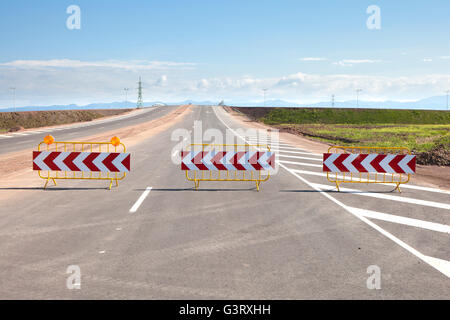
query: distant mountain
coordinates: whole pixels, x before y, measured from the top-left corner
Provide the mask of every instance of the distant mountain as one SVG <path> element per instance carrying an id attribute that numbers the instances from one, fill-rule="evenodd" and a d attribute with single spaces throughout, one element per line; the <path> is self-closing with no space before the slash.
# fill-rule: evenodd
<path id="1" fill-rule="evenodd" d="M 400 109 L 417 109 L 440 110 L 446 110 L 446 96 L 435 96 L 412 102 L 386 101 L 381 102 L 361 101 L 358 103 L 360 108 Z M 137 103 L 126 101 L 121 102 L 101 103 L 94 103 L 83 106 L 79 106 L 75 104 L 65 105 L 41 106 L 36 106 L 18 107 L 16 111 L 38 111 L 88 109 L 120 109 L 135 108 Z M 265 102 L 255 102 L 239 101 L 225 101 L 225 105 L 248 107 L 260 107 L 264 106 L 271 107 L 331 107 L 331 102 L 329 101 L 310 104 L 300 104 L 282 100 L 268 100 Z M 220 101 L 209 101 L 183 100 L 185 101 L 173 102 L 154 101 L 148 102 L 144 102 L 144 106 L 151 106 L 156 104 L 177 105 L 189 104 L 198 105 L 217 105 Z M 348 101 L 336 101 L 334 107 L 337 108 L 356 108 L 357 104 L 356 100 Z M 13 108 L 0 109 L 0 112 L 13 112 Z"/>
<path id="2" fill-rule="evenodd" d="M 446 96 L 435 96 L 411 102 L 387 101 L 378 102 L 368 101 L 359 101 L 359 107 L 362 108 L 399 109 L 411 109 L 446 110 Z M 225 101 L 225 104 L 234 106 L 253 107 L 260 107 L 264 106 L 271 107 L 331 107 L 331 101 L 308 104 L 301 104 L 280 100 L 269 100 L 265 102 L 258 102 L 252 103 L 235 101 L 229 102 Z M 348 101 L 335 101 L 334 106 L 336 108 L 357 108 L 357 100 L 350 100 Z"/>

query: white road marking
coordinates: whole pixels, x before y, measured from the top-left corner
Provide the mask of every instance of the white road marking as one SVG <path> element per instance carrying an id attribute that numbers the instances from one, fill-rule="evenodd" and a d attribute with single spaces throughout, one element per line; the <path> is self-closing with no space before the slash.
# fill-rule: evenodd
<path id="1" fill-rule="evenodd" d="M 134 213 L 137 212 L 137 211 L 147 196 L 148 196 L 152 189 L 152 187 L 147 187 L 146 189 L 140 197 L 129 211 L 130 213 Z"/>
<path id="2" fill-rule="evenodd" d="M 27 133 L 11 133 L 11 135 L 18 136 L 26 136 L 29 134 Z"/>
<path id="3" fill-rule="evenodd" d="M 307 180 L 300 176 L 284 165 L 280 163 L 279 166 L 283 168 L 292 174 L 297 178 L 318 192 L 325 197 L 370 226 L 415 256 L 428 264 L 445 275 L 450 279 L 450 262 L 448 261 L 427 256 L 418 251 L 390 233 L 368 219 L 362 216 L 355 214 L 350 208 L 327 193 L 318 188 L 313 184 Z M 244 141 L 246 140 L 239 135 L 220 118 L 213 107 L 213 110 L 216 116 L 222 123 L 226 127 L 238 137 Z"/>
<path id="4" fill-rule="evenodd" d="M 300 159 L 307 160 L 317 161 L 322 162 L 323 160 L 324 159 L 314 158 L 306 157 L 296 156 L 284 155 L 280 154 L 279 156 L 281 157 L 290 158 Z"/>
<path id="5" fill-rule="evenodd" d="M 346 188 L 344 187 L 340 187 L 341 193 L 351 193 L 357 195 L 370 197 L 401 202 L 418 205 L 450 210 L 450 204 L 448 204 L 437 202 L 417 199 L 398 196 L 382 194 L 373 192 L 367 192 L 355 189 Z M 319 184 L 315 183 L 311 183 L 312 186 L 313 184 L 316 188 L 326 190 L 332 190 L 337 188 L 334 186 Z"/>
<path id="6" fill-rule="evenodd" d="M 287 164 L 301 165 L 302 166 L 307 166 L 323 168 L 323 165 L 312 164 L 308 163 L 298 162 L 288 161 L 280 160 L 277 162 Z"/>
<path id="7" fill-rule="evenodd" d="M 311 153 L 306 152 L 296 151 L 291 151 L 283 150 L 279 148 L 271 148 L 271 151 L 277 151 L 279 153 L 297 154 L 308 155 L 312 155 L 310 156 L 316 155 Z"/>
<path id="8" fill-rule="evenodd" d="M 328 174 L 320 172 L 312 171 L 302 170 L 294 169 L 290 169 L 293 171 L 300 174 L 303 174 L 317 176 L 326 177 L 327 175 Z M 322 167 L 321 165 L 320 167 Z"/>
<path id="9" fill-rule="evenodd" d="M 437 193 L 450 194 L 450 191 L 449 191 L 433 188 L 419 186 L 408 184 L 401 184 L 401 188 L 409 189 L 413 189 L 422 191 L 433 192 Z M 291 169 L 295 172 L 301 174 L 313 175 L 318 176 L 327 177 L 327 174 L 322 172 L 310 171 L 294 169 Z M 313 165 L 305 163 L 301 163 L 286 161 L 279 161 L 283 163 L 298 164 L 311 166 L 322 167 L 321 165 Z M 377 184 L 390 186 L 395 185 L 394 183 L 379 183 Z M 373 182 L 376 181 L 372 179 L 366 180 L 368 179 L 362 179 L 363 183 L 368 181 Z M 331 173 L 332 178 L 335 174 Z"/>
<path id="10" fill-rule="evenodd" d="M 351 210 L 356 214 L 369 218 L 380 220 L 411 226 L 450 234 L 450 226 L 442 224 L 416 219 L 410 218 L 378 212 L 370 210 L 363 209 L 352 207 L 347 207 Z"/>
<path id="11" fill-rule="evenodd" d="M 256 143 L 263 144 L 267 144 L 271 146 L 284 146 L 289 147 L 290 145 L 285 143 L 279 142 L 273 142 L 261 140 L 256 140 L 248 139 L 249 143 Z"/>
<path id="12" fill-rule="evenodd" d="M 11 138 L 14 136 L 6 135 L 0 135 L 0 138 Z"/>
<path id="13" fill-rule="evenodd" d="M 308 154 L 322 157 L 323 155 L 324 154 L 319 154 L 310 152 L 304 149 L 299 148 L 295 147 L 286 147 L 282 146 L 278 148 L 281 150 L 297 150 L 308 153 Z"/>

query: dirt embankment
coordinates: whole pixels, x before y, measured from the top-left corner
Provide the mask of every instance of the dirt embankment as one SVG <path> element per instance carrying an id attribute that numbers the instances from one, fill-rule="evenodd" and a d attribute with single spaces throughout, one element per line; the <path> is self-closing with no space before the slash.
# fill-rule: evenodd
<path id="1" fill-rule="evenodd" d="M 107 110 L 71 110 L 49 111 L 39 111 L 17 112 L 0 112 L 0 131 L 9 132 L 19 131 L 24 129 L 45 127 L 50 126 L 90 121 L 101 118 L 118 115 L 131 111 L 133 109 L 109 109 Z"/>

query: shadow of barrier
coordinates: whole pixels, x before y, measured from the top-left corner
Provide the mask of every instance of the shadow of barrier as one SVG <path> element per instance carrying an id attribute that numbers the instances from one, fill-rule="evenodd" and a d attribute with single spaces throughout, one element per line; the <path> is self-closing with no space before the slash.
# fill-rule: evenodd
<path id="1" fill-rule="evenodd" d="M 261 183 L 269 180 L 271 172 L 275 171 L 275 153 L 270 151 L 270 147 L 266 145 L 224 144 L 190 144 L 187 150 L 181 151 L 181 170 L 185 172 L 187 180 L 194 182 L 195 190 L 198 190 L 200 181 L 205 181 L 254 182 L 259 192 Z"/>
<path id="2" fill-rule="evenodd" d="M 327 178 L 329 182 L 335 183 L 338 191 L 340 191 L 339 186 L 342 183 L 390 184 L 396 184 L 395 190 L 401 192 L 400 185 L 409 182 L 412 174 L 416 172 L 416 156 L 411 154 L 411 151 L 407 148 L 373 147 L 355 147 L 333 146 L 329 148 L 328 153 L 323 153 L 323 171 L 327 173 Z"/>
<path id="3" fill-rule="evenodd" d="M 52 136 L 46 136 L 43 141 L 38 146 L 38 151 L 33 151 L 33 170 L 38 172 L 40 178 L 46 180 L 44 187 L 46 190 L 49 181 L 53 181 L 54 185 L 57 185 L 56 180 L 105 180 L 110 181 L 109 187 L 110 191 L 115 180 L 117 187 L 119 181 L 124 179 L 130 170 L 130 154 L 126 152 L 126 147 L 117 137 L 113 137 L 110 142 L 56 142 Z"/>

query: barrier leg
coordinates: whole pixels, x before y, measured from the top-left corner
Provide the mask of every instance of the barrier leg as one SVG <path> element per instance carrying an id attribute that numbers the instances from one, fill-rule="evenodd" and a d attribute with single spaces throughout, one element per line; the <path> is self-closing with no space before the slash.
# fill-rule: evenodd
<path id="1" fill-rule="evenodd" d="M 258 192 L 260 189 L 260 182 L 258 181 L 256 181 L 256 186 Z"/>
<path id="2" fill-rule="evenodd" d="M 198 180 L 194 180 L 195 188 L 195 190 L 198 190 L 200 181 Z"/>
<path id="3" fill-rule="evenodd" d="M 340 192 L 339 184 L 336 180 L 336 183 L 337 191 Z"/>
<path id="4" fill-rule="evenodd" d="M 400 191 L 398 192 L 401 193 L 400 184 L 401 183 L 397 183 L 396 185 L 396 189 L 395 187 L 394 191 L 396 190 Z"/>
<path id="5" fill-rule="evenodd" d="M 119 185 L 118 179 L 115 179 L 116 185 L 117 188 Z"/>
<path id="6" fill-rule="evenodd" d="M 112 189 L 113 179 L 110 180 L 109 188 L 107 189 L 111 190 Z"/>
<path id="7" fill-rule="evenodd" d="M 57 184 L 54 178 L 49 178 L 51 177 L 47 178 L 44 186 L 44 189 L 46 189 L 50 180 L 52 180 L 55 186 L 57 185 Z"/>
<path id="8" fill-rule="evenodd" d="M 44 186 L 44 189 L 46 189 L 49 181 L 50 179 L 49 177 L 48 180 L 47 178 Z"/>

